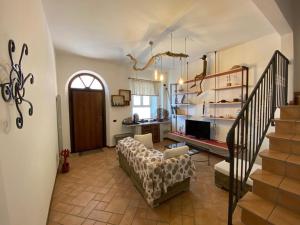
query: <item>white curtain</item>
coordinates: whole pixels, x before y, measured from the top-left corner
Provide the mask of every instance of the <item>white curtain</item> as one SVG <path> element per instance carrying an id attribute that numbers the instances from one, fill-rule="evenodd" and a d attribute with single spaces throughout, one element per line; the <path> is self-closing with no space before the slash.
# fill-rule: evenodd
<path id="1" fill-rule="evenodd" d="M 159 96 L 159 94 L 160 82 L 153 81 L 149 80 L 137 79 L 130 79 L 130 83 L 131 93 L 132 95 L 149 96 Z"/>

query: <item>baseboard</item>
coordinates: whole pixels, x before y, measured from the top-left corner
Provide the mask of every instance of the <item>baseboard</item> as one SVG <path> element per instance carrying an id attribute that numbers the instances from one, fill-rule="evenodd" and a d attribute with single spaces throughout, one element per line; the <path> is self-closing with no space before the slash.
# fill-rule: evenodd
<path id="1" fill-rule="evenodd" d="M 51 194 L 50 205 L 49 203 L 48 212 L 47 218 L 46 220 L 48 225 L 49 221 L 50 223 L 49 218 L 50 213 L 52 202 L 53 199 L 52 198 L 54 191 L 56 185 L 57 177 L 60 171 L 60 169 L 59 171 L 60 167 L 58 167 L 56 172 L 55 179 L 53 187 Z"/>
<path id="2" fill-rule="evenodd" d="M 106 145 L 107 148 L 115 148 L 116 146 L 117 145 L 110 146 Z"/>

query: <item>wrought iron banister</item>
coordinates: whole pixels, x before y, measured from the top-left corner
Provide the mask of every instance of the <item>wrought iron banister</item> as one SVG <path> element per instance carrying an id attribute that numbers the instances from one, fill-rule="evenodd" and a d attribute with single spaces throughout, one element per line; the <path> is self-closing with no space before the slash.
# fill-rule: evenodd
<path id="1" fill-rule="evenodd" d="M 238 201 L 243 195 L 247 191 L 246 184 L 253 166 L 269 127 L 274 118 L 276 108 L 287 104 L 288 82 L 288 67 L 289 61 L 280 51 L 276 50 L 267 66 L 240 112 L 228 133 L 226 141 L 229 149 L 229 155 L 230 171 L 228 217 L 228 225 L 232 225 L 232 219 L 235 207 Z"/>

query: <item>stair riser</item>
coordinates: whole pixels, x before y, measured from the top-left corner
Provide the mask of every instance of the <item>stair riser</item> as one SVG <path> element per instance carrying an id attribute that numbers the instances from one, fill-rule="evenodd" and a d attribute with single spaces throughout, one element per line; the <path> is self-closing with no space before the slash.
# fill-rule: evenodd
<path id="1" fill-rule="evenodd" d="M 276 188 L 261 182 L 256 180 L 254 180 L 253 183 L 253 193 L 265 199 L 270 201 L 275 202 L 277 201 L 278 193 L 278 189 Z"/>
<path id="2" fill-rule="evenodd" d="M 269 225 L 267 221 L 252 213 L 247 210 L 243 209 L 242 210 L 241 221 L 246 225 Z"/>
<path id="3" fill-rule="evenodd" d="M 284 139 L 277 138 L 271 137 L 269 139 L 269 145 L 271 150 L 283 152 L 287 153 L 291 153 L 295 154 L 300 155 L 300 141 L 296 141 Z"/>
<path id="4" fill-rule="evenodd" d="M 277 134 L 290 134 L 292 135 L 296 134 L 296 122 L 280 121 L 276 121 L 275 132 Z"/>
<path id="5" fill-rule="evenodd" d="M 292 141 L 291 144 L 291 151 L 293 154 L 300 155 L 300 141 Z"/>
<path id="6" fill-rule="evenodd" d="M 294 129 L 296 129 L 295 133 L 298 135 L 300 135 L 300 123 L 298 120 L 296 123 L 296 128 Z"/>
<path id="7" fill-rule="evenodd" d="M 262 157 L 262 169 L 279 175 L 284 176 L 286 172 L 286 163 L 283 161 L 277 160 L 275 159 Z"/>
<path id="8" fill-rule="evenodd" d="M 262 157 L 262 169 L 268 171 L 282 176 L 286 176 L 290 178 L 300 180 L 300 165 L 295 164 L 287 162 L 274 159 L 270 158 Z"/>
<path id="9" fill-rule="evenodd" d="M 300 165 L 293 164 L 289 163 L 287 163 L 286 166 L 286 176 L 291 178 L 300 180 Z"/>
<path id="10" fill-rule="evenodd" d="M 280 118 L 282 119 L 299 120 L 300 120 L 300 111 L 299 107 L 288 107 L 286 108 L 282 108 L 280 111 Z"/>
<path id="11" fill-rule="evenodd" d="M 253 191 L 253 193 L 265 199 L 281 205 L 294 211 L 298 213 L 300 213 L 300 196 L 297 195 L 293 193 L 287 192 L 258 181 L 254 180 Z"/>
<path id="12" fill-rule="evenodd" d="M 279 192 L 277 203 L 295 212 L 300 213 L 300 196 L 293 193 L 288 192 L 281 190 Z"/>

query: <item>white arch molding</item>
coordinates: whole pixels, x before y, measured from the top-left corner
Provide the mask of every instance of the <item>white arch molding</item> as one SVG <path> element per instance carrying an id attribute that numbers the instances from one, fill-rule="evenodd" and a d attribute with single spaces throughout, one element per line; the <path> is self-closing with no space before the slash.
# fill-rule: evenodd
<path id="1" fill-rule="evenodd" d="M 108 121 L 110 121 L 110 115 L 109 111 L 110 107 L 109 95 L 110 97 L 108 86 L 106 82 L 103 78 L 102 76 L 95 72 L 90 70 L 79 70 L 71 75 L 67 81 L 65 85 L 65 90 L 66 102 L 68 102 L 67 113 L 67 124 L 69 125 L 64 128 L 67 129 L 69 141 L 71 137 L 70 130 L 70 125 L 69 118 L 70 120 L 69 103 L 69 85 L 73 78 L 81 74 L 88 74 L 92 75 L 96 77 L 101 81 L 105 94 L 105 103 L 106 111 L 105 109 L 106 123 L 106 143 L 108 144 L 110 140 L 110 127 Z"/>

